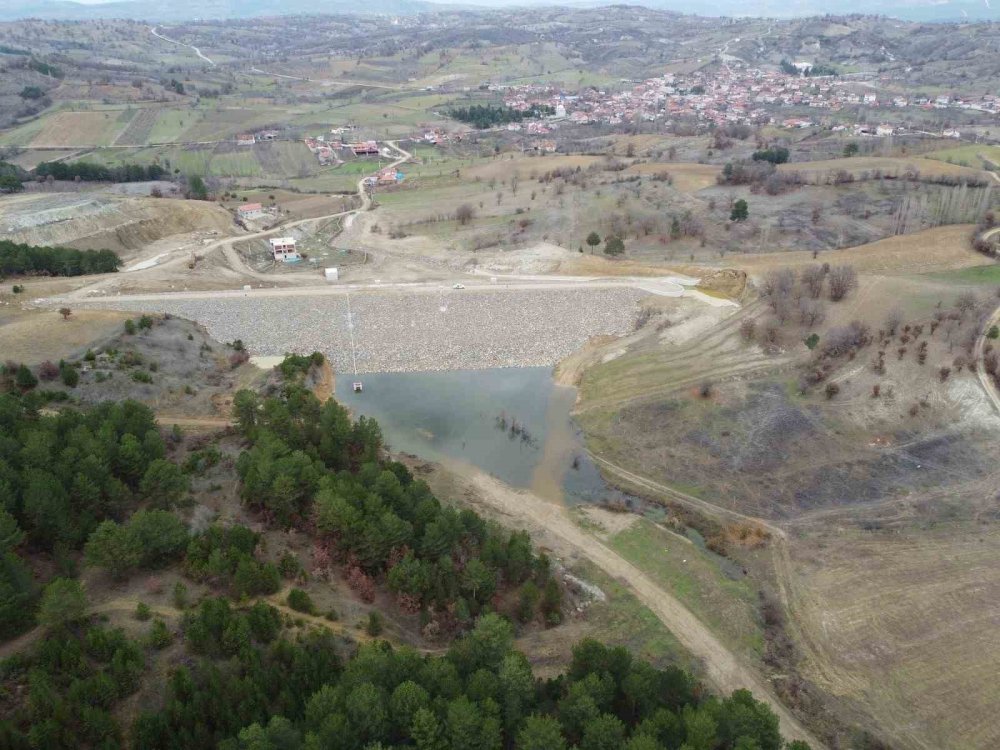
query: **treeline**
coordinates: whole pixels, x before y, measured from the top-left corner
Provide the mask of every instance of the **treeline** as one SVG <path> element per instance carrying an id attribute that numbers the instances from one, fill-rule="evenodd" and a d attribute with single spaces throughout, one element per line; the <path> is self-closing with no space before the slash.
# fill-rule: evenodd
<path id="1" fill-rule="evenodd" d="M 156 180 L 169 177 L 169 171 L 157 164 L 144 165 L 136 164 L 125 164 L 113 167 L 81 161 L 72 163 L 58 162 L 43 162 L 35 168 L 35 174 L 40 177 L 51 177 L 57 180 L 76 180 L 99 182 L 136 182 Z"/>
<path id="2" fill-rule="evenodd" d="M 140 644 L 128 638 L 121 629 L 110 629 L 96 624 L 89 627 L 66 628 L 60 625 L 28 655 L 15 655 L 1 664 L 0 679 L 5 690 L 5 707 L 0 723 L 0 747 L 10 750 L 93 748 L 120 748 L 124 746 L 122 729 L 112 710 L 138 688 L 145 669 L 146 654 Z"/>
<path id="3" fill-rule="evenodd" d="M 108 273 L 117 271 L 122 262 L 118 255 L 109 249 L 95 250 L 81 250 L 63 247 L 33 246 L 8 240 L 0 240 L 0 276 L 23 275 L 77 276 L 87 274 Z"/>
<path id="4" fill-rule="evenodd" d="M 774 712 L 743 689 L 726 698 L 710 697 L 691 675 L 673 666 L 661 670 L 635 658 L 623 647 L 610 648 L 590 639 L 576 645 L 567 673 L 544 681 L 535 676 L 526 657 L 514 649 L 511 625 L 495 614 L 487 615 L 443 656 L 422 655 L 409 647 L 393 648 L 384 641 L 361 646 L 345 663 L 329 631 L 315 629 L 290 637 L 279 612 L 263 601 L 238 609 L 222 598 L 208 597 L 184 615 L 182 626 L 186 650 L 164 683 L 162 705 L 143 708 L 127 733 L 120 722 L 122 701 L 152 677 L 147 665 L 152 653 L 170 644 L 174 634 L 157 619 L 140 640 L 127 637 L 122 630 L 87 624 L 80 615 L 54 629 L 30 654 L 7 660 L 0 676 L 11 700 L 0 722 L 0 746 L 13 749 L 75 750 L 80 747 L 119 748 L 127 734 L 135 750 L 376 750 L 392 747 L 425 750 L 567 750 L 809 750 L 803 741 L 784 742 Z"/>
<path id="5" fill-rule="evenodd" d="M 839 75 L 839 71 L 832 66 L 819 63 L 813 64 L 811 67 L 801 70 L 787 59 L 782 59 L 779 64 L 781 71 L 789 75 L 803 75 L 807 77 L 834 76 Z"/>
<path id="6" fill-rule="evenodd" d="M 338 563 L 349 585 L 365 600 L 371 601 L 379 585 L 387 586 L 405 611 L 424 613 L 426 634 L 447 636 L 468 626 L 478 613 L 499 603 L 499 594 L 513 592 L 504 605 L 510 614 L 525 622 L 539 617 L 551 625 L 561 620 L 562 593 L 551 573 L 548 557 L 534 553 L 528 536 L 487 522 L 474 512 L 441 505 L 424 482 L 415 479 L 405 465 L 382 458 L 382 436 L 378 423 L 364 417 L 352 423 L 347 410 L 332 400 L 322 405 L 311 392 L 297 385 L 287 385 L 282 396 L 262 399 L 251 391 L 240 391 L 233 402 L 240 429 L 252 445 L 236 461 L 244 502 L 274 524 L 311 530 L 315 535 L 314 564 L 322 570 Z"/>
<path id="7" fill-rule="evenodd" d="M 473 105 L 463 108 L 453 108 L 448 111 L 449 116 L 460 121 L 470 124 L 479 129 L 484 129 L 510 123 L 555 114 L 554 108 L 547 105 L 534 105 L 526 111 L 517 110 L 503 105 L 488 105 Z"/>
<path id="8" fill-rule="evenodd" d="M 790 154 L 789 150 L 784 147 L 772 147 L 756 151 L 752 155 L 752 161 L 765 161 L 776 165 L 788 162 Z"/>
<path id="9" fill-rule="evenodd" d="M 787 158 L 787 150 L 782 148 L 754 152 L 752 160 L 735 160 L 727 162 L 717 180 L 719 185 L 749 185 L 754 193 L 764 192 L 770 195 L 777 195 L 802 185 L 806 181 L 802 173 L 793 171 L 787 172 L 778 172 L 775 165 L 783 158 Z"/>
<path id="10" fill-rule="evenodd" d="M 0 160 L 0 193 L 9 193 L 23 191 L 23 181 L 25 177 L 25 172 L 19 167 L 6 161 Z"/>
<path id="11" fill-rule="evenodd" d="M 39 414 L 34 397 L 0 394 L 0 637 L 7 637 L 32 624 L 36 594 L 31 575 L 19 551 L 52 555 L 58 564 L 71 567 L 71 553 L 81 548 L 95 530 L 101 532 L 103 520 L 121 517 L 144 500 L 165 508 L 177 498 L 177 486 L 184 487 L 179 469 L 165 458 L 165 447 L 149 408 L 134 402 L 106 403 L 84 412 L 67 409 L 56 414 Z M 163 519 L 155 516 L 140 521 L 128 532 L 138 547 L 148 550 L 164 532 Z"/>
<path id="12" fill-rule="evenodd" d="M 416 747 L 420 750 L 565 750 L 571 746 L 583 750 L 808 750 L 805 742 L 784 743 L 774 713 L 745 690 L 726 698 L 709 697 L 690 675 L 677 668 L 659 670 L 633 658 L 625 648 L 608 648 L 590 639 L 577 645 L 567 674 L 546 681 L 536 678 L 525 656 L 514 649 L 511 625 L 493 613 L 480 619 L 474 630 L 442 656 L 424 656 L 409 648 L 394 649 L 384 642 L 364 645 L 344 664 L 338 656 L 333 636 L 314 631 L 293 642 L 280 632 L 280 616 L 264 603 L 240 611 L 221 599 L 207 599 L 184 619 L 188 648 L 201 658 L 176 669 L 167 683 L 164 707 L 141 714 L 132 729 L 135 750 L 219 748 L 223 750 L 367 750 Z"/>

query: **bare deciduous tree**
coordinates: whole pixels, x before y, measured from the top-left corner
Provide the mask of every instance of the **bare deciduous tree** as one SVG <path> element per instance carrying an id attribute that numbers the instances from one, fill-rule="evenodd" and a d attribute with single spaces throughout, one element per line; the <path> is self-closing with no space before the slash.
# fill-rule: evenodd
<path id="1" fill-rule="evenodd" d="M 830 300 L 836 302 L 845 298 L 849 292 L 857 286 L 857 274 L 855 270 L 852 266 L 845 265 L 841 266 L 832 267 L 829 272 L 829 296 Z"/>
<path id="2" fill-rule="evenodd" d="M 799 311 L 800 323 L 805 326 L 812 327 L 822 322 L 825 318 L 825 308 L 821 300 L 802 298 L 799 302 Z"/>
<path id="3" fill-rule="evenodd" d="M 899 328 L 903 321 L 903 313 L 897 308 L 893 308 L 888 314 L 886 320 L 886 329 L 889 336 L 895 336 Z"/>
<path id="4" fill-rule="evenodd" d="M 826 274 L 823 267 L 819 263 L 805 267 L 801 272 L 801 280 L 809 295 L 814 299 L 818 299 L 822 294 Z"/>
<path id="5" fill-rule="evenodd" d="M 470 204 L 464 203 L 457 207 L 455 214 L 455 218 L 460 225 L 466 225 L 475 217 L 475 209 Z"/>

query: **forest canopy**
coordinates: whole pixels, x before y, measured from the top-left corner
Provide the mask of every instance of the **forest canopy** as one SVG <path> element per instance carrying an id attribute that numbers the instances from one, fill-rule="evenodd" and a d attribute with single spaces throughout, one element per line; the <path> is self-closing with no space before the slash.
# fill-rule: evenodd
<path id="1" fill-rule="evenodd" d="M 23 275 L 77 276 L 81 275 L 116 272 L 123 262 L 116 253 L 108 249 L 96 250 L 79 250 L 74 248 L 43 246 L 34 246 L 16 243 L 9 240 L 0 240 L 0 276 Z"/>

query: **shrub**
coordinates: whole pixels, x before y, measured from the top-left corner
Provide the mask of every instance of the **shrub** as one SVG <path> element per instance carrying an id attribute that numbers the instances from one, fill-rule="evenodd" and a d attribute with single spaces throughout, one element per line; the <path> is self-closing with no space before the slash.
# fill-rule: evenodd
<path id="1" fill-rule="evenodd" d="M 378 637 L 383 631 L 383 622 L 381 614 L 377 611 L 374 610 L 369 613 L 366 625 L 365 626 L 365 632 L 372 637 Z"/>
<path id="2" fill-rule="evenodd" d="M 182 582 L 178 580 L 173 589 L 172 596 L 172 600 L 174 607 L 180 610 L 186 609 L 188 605 L 188 591 L 186 585 Z"/>
<path id="3" fill-rule="evenodd" d="M 21 364 L 16 367 L 14 378 L 15 385 L 24 392 L 33 388 L 37 385 L 38 381 L 29 368 L 25 364 Z"/>
<path id="4" fill-rule="evenodd" d="M 135 618 L 140 621 L 146 621 L 150 619 L 152 615 L 152 612 L 149 606 L 143 602 L 138 602 L 135 613 Z"/>
<path id="5" fill-rule="evenodd" d="M 131 374 L 132 380 L 138 382 L 147 384 L 152 383 L 153 379 L 150 373 L 143 370 L 134 370 Z"/>
<path id="6" fill-rule="evenodd" d="M 147 644 L 154 649 L 160 650 L 170 645 L 173 641 L 173 637 L 166 625 L 162 620 L 155 620 L 153 623 L 147 636 Z"/>
<path id="7" fill-rule="evenodd" d="M 297 557 L 292 552 L 287 552 L 279 559 L 278 568 L 282 576 L 289 579 L 294 579 L 302 573 L 303 569 Z"/>
<path id="8" fill-rule="evenodd" d="M 315 613 L 315 606 L 311 598 L 307 592 L 297 588 L 293 588 L 289 593 L 287 599 L 288 606 L 297 611 L 309 614 Z"/>
<path id="9" fill-rule="evenodd" d="M 46 382 L 50 382 L 54 380 L 59 376 L 60 372 L 59 366 L 47 359 L 38 366 L 38 375 L 39 379 Z"/>
<path id="10" fill-rule="evenodd" d="M 130 335 L 134 335 L 136 332 L 136 328 L 135 324 L 133 320 L 130 319 L 125 321 L 124 326 L 124 330 L 125 334 Z"/>
<path id="11" fill-rule="evenodd" d="M 72 388 L 76 387 L 79 382 L 79 374 L 75 367 L 65 363 L 60 368 L 59 373 L 62 381 L 65 386 Z"/>

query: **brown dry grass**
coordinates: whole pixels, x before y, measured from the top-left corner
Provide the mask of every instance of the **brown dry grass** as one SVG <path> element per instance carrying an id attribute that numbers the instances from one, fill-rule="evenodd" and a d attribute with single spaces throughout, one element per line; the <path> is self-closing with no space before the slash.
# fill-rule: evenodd
<path id="1" fill-rule="evenodd" d="M 678 191 L 686 193 L 693 193 L 716 184 L 716 178 L 720 171 L 719 166 L 693 163 L 639 163 L 631 166 L 625 170 L 627 173 L 645 175 L 668 173 L 672 178 L 672 184 Z"/>
<path id="2" fill-rule="evenodd" d="M 534 172 L 539 175 L 550 170 L 581 167 L 585 169 L 592 164 L 603 161 L 602 157 L 582 155 L 554 155 L 533 157 L 525 155 L 506 155 L 502 158 L 462 170 L 463 178 L 472 179 L 479 177 L 485 180 L 491 179 L 508 180 L 516 174 L 522 179 L 527 179 Z"/>
<path id="3" fill-rule="evenodd" d="M 59 147 L 63 146 L 106 145 L 112 142 L 122 126 L 117 123 L 118 111 L 89 111 L 87 112 L 60 112 L 47 118 L 43 127 L 33 139 L 30 145 L 36 147 Z"/>
<path id="4" fill-rule="evenodd" d="M 67 320 L 63 320 L 56 310 L 39 310 L 12 313 L 0 312 L 0 351 L 4 359 L 34 365 L 46 360 L 55 361 L 77 355 L 89 345 L 98 340 L 109 337 L 119 331 L 124 320 L 132 316 L 121 312 L 90 310 L 75 311 Z"/>
<path id="5" fill-rule="evenodd" d="M 883 157 L 865 156 L 845 159 L 835 159 L 807 162 L 801 162 L 782 164 L 777 168 L 783 172 L 794 172 L 811 175 L 822 175 L 844 170 L 856 176 L 865 171 L 872 172 L 879 170 L 887 174 L 901 173 L 913 168 L 924 176 L 951 176 L 981 179 L 989 179 L 988 172 L 921 157 Z"/>
<path id="6" fill-rule="evenodd" d="M 815 259 L 811 252 L 801 251 L 735 256 L 728 256 L 726 264 L 755 274 L 776 267 L 799 266 L 817 262 L 827 262 L 831 264 L 851 263 L 861 272 L 885 274 L 915 274 L 950 270 L 988 264 L 988 259 L 972 250 L 968 238 L 975 227 L 971 225 L 951 225 L 926 230 L 912 234 L 895 236 L 857 247 L 824 251 Z"/>
<path id="7" fill-rule="evenodd" d="M 850 699 L 862 712 L 872 715 L 872 728 L 893 738 L 900 746 L 930 750 L 997 747 L 1000 743 L 1000 729 L 993 716 L 1000 694 L 995 677 L 1000 667 L 1000 650 L 996 643 L 996 624 L 1000 619 L 1000 570 L 995 563 L 1000 534 L 994 527 L 957 527 L 939 531 L 866 533 L 827 524 L 828 528 L 791 542 L 795 585 L 792 600 L 794 617 L 808 644 L 807 673 L 829 692 Z"/>
<path id="8" fill-rule="evenodd" d="M 581 254 L 560 262 L 553 273 L 560 274 L 588 276 L 648 276 L 652 277 L 663 276 L 673 273 L 687 274 L 690 269 L 676 264 L 664 265 L 627 260 L 614 260 L 598 255 Z"/>

